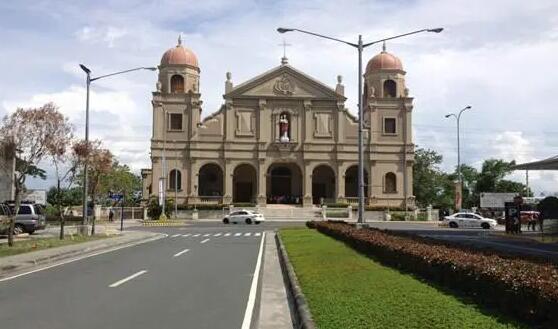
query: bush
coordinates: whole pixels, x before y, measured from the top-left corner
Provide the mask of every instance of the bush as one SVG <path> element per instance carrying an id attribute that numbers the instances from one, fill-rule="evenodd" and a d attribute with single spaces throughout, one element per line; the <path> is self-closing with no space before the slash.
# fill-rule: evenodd
<path id="1" fill-rule="evenodd" d="M 431 239 L 395 234 L 375 229 L 357 229 L 345 223 L 325 222 L 314 222 L 306 226 L 315 227 L 318 231 L 343 241 L 352 247 L 372 257 L 387 265 L 422 276 L 422 277 L 452 289 L 458 290 L 474 299 L 478 302 L 536 326 L 547 328 L 558 328 L 558 269 L 553 264 L 532 262 L 528 260 L 487 253 L 469 248 L 450 246 L 446 244 L 433 243 Z"/>
<path id="2" fill-rule="evenodd" d="M 326 215 L 327 217 L 340 218 L 348 218 L 349 216 L 349 214 L 345 211 L 326 211 Z"/>
<path id="3" fill-rule="evenodd" d="M 327 203 L 323 204 L 325 205 L 329 208 L 346 208 L 350 205 L 347 203 Z"/>
<path id="4" fill-rule="evenodd" d="M 195 210 L 193 209 L 202 210 L 221 210 L 225 208 L 229 207 L 229 205 L 221 204 L 195 204 L 197 205 L 191 204 L 181 204 L 183 205 L 178 205 L 177 209 L 180 210 Z"/>
<path id="5" fill-rule="evenodd" d="M 149 202 L 147 208 L 147 214 L 150 219 L 154 220 L 158 220 L 160 217 L 162 213 L 162 206 L 160 205 L 157 197 L 153 197 L 148 200 L 150 201 Z M 165 202 L 165 214 L 167 218 L 169 218 L 173 209 L 173 203 L 171 199 L 166 199 Z"/>
<path id="6" fill-rule="evenodd" d="M 402 207 L 389 207 L 371 206 L 365 206 L 365 210 L 368 211 L 387 211 L 385 210 L 392 211 L 404 211 L 406 210 Z"/>

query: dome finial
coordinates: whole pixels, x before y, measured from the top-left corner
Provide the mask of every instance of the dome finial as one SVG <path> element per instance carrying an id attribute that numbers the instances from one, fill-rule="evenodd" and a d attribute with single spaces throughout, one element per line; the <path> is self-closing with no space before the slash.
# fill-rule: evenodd
<path id="1" fill-rule="evenodd" d="M 384 52 L 385 54 L 386 50 L 386 43 L 384 40 L 382 47 L 382 52 Z"/>
<path id="2" fill-rule="evenodd" d="M 180 33 L 178 37 L 178 42 L 177 46 L 181 46 L 182 44 L 182 33 Z"/>

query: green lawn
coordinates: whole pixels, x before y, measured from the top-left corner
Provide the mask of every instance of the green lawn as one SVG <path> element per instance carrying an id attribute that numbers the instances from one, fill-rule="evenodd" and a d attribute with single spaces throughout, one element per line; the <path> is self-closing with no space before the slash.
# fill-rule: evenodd
<path id="1" fill-rule="evenodd" d="M 281 235 L 316 324 L 320 329 L 385 328 L 520 328 L 516 323 L 499 318 L 495 314 L 483 313 L 476 305 L 465 303 L 451 294 L 441 291 L 408 275 L 384 266 L 360 254 L 341 243 L 314 230 L 306 229 L 282 229 Z"/>
<path id="2" fill-rule="evenodd" d="M 60 240 L 57 238 L 39 238 L 24 240 L 15 241 L 13 247 L 9 247 L 7 243 L 0 244 L 0 257 L 4 257 L 28 252 L 45 249 L 67 245 L 79 243 L 101 239 L 108 237 L 104 235 L 88 236 L 75 235 L 71 237 L 67 236 L 64 240 Z"/>

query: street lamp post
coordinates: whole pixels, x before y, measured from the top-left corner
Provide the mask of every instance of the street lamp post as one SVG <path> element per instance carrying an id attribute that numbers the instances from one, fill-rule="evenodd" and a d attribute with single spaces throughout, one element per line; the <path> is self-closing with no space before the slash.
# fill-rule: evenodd
<path id="1" fill-rule="evenodd" d="M 367 43 L 363 43 L 362 36 L 358 35 L 358 42 L 354 43 L 323 35 L 316 33 L 294 28 L 277 28 L 278 33 L 283 33 L 295 31 L 343 43 L 357 49 L 358 53 L 358 179 L 358 223 L 363 224 L 364 222 L 363 214 L 364 208 L 364 172 L 363 135 L 363 107 L 362 78 L 362 51 L 367 47 L 378 43 L 403 37 L 423 32 L 430 32 L 439 33 L 443 31 L 443 28 L 423 29 L 382 39 Z"/>
<path id="2" fill-rule="evenodd" d="M 455 117 L 457 122 L 457 170 L 459 189 L 459 197 L 456 201 L 456 211 L 460 211 L 462 204 L 462 176 L 461 172 L 460 149 L 460 119 L 463 112 L 472 108 L 471 106 L 467 106 L 460 110 L 458 114 L 452 113 L 445 115 L 445 118 Z"/>
<path id="3" fill-rule="evenodd" d="M 92 78 L 91 75 L 91 70 L 84 65 L 79 63 L 80 68 L 86 73 L 86 112 L 85 135 L 85 144 L 87 148 L 87 158 L 89 155 L 89 110 L 90 88 L 91 82 L 104 78 L 112 76 L 126 73 L 139 70 L 146 70 L 155 71 L 158 69 L 155 67 L 139 67 L 104 75 Z M 83 230 L 88 223 L 87 210 L 88 178 L 88 157 L 84 164 L 83 185 L 83 207 L 82 226 Z"/>

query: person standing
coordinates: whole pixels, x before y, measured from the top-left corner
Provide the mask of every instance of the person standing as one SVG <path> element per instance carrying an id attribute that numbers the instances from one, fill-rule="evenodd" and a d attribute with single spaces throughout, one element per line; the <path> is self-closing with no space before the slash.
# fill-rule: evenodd
<path id="1" fill-rule="evenodd" d="M 110 207 L 109 210 L 109 222 L 113 222 L 114 213 L 112 207 Z"/>

